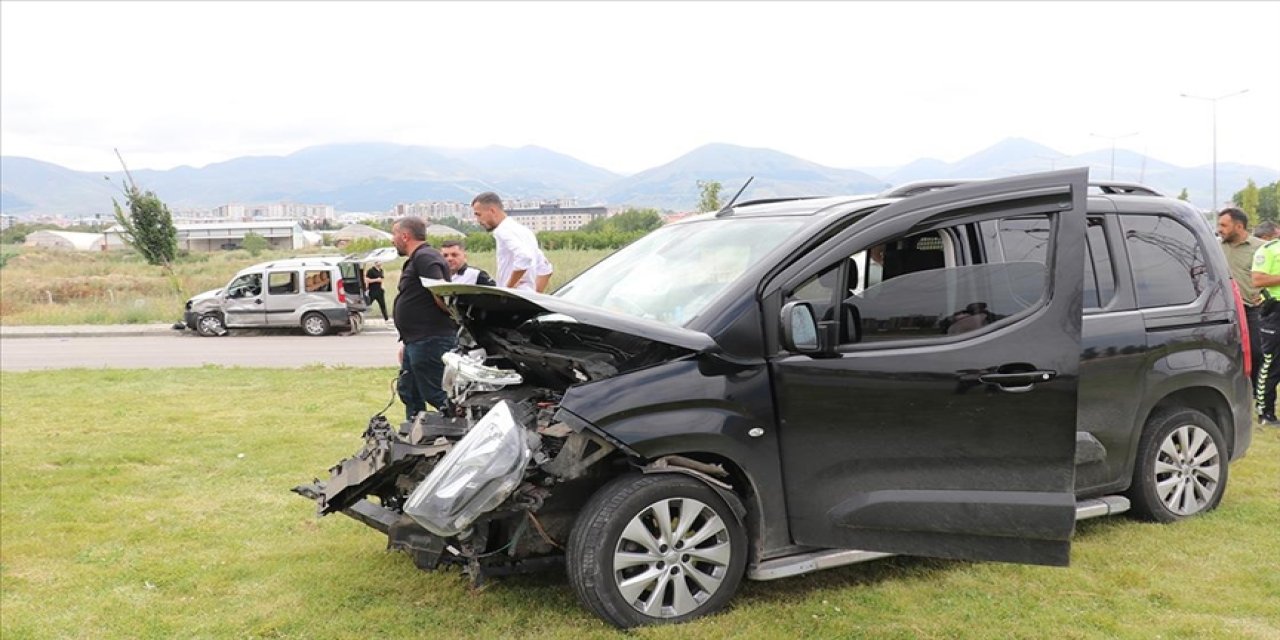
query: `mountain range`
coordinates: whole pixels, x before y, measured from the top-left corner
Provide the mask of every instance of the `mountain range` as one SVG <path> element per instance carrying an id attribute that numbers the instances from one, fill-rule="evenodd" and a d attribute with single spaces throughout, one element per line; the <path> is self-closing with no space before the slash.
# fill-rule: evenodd
<path id="1" fill-rule="evenodd" d="M 184 166 L 168 170 L 136 170 L 131 173 L 141 188 L 155 192 L 174 210 L 215 207 L 227 203 L 257 204 L 282 201 L 333 205 L 337 211 L 386 211 L 397 203 L 430 200 L 468 202 L 476 193 L 492 190 L 507 198 L 534 199 L 576 198 L 580 202 L 690 210 L 697 205 L 700 180 L 717 180 L 723 185 L 722 200 L 732 195 L 750 176 L 755 178 L 743 199 L 801 195 L 874 193 L 887 187 L 921 179 L 987 178 L 1087 165 L 1094 179 L 1141 182 L 1174 196 L 1187 187 L 1192 202 L 1206 208 L 1212 204 L 1212 166 L 1182 167 L 1124 149 L 1107 149 L 1069 156 L 1030 140 L 1011 137 L 953 163 L 925 157 L 900 166 L 857 169 L 832 168 L 773 150 L 716 143 L 705 145 L 662 165 L 626 177 L 542 147 L 457 149 L 378 143 L 333 144 L 306 148 L 286 156 L 241 157 L 199 168 Z M 21 217 L 43 215 L 86 216 L 111 213 L 111 197 L 121 198 L 122 172 L 82 172 L 30 158 L 0 155 L 0 212 Z M 1225 201 L 1251 177 L 1260 186 L 1280 179 L 1278 169 L 1232 163 L 1218 163 L 1218 198 Z"/>

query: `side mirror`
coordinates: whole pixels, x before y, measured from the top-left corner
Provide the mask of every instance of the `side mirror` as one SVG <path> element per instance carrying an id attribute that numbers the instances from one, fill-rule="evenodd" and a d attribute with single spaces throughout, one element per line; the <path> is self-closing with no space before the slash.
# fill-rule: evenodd
<path id="1" fill-rule="evenodd" d="M 817 323 L 810 303 L 801 301 L 786 303 L 781 312 L 781 340 L 783 347 L 790 351 L 804 353 L 813 352 L 819 350 L 820 346 Z"/>

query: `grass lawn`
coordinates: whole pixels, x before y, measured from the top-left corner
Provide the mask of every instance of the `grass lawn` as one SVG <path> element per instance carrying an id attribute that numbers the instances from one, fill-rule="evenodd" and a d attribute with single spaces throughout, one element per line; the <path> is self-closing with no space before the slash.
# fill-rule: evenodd
<path id="1" fill-rule="evenodd" d="M 501 579 L 474 593 L 457 573 L 427 574 L 415 570 L 406 555 L 384 552 L 385 537 L 341 515 L 316 520 L 313 505 L 287 491 L 358 449 L 364 421 L 387 401 L 393 369 L 314 368 L 291 371 L 211 368 L 176 371 L 68 371 L 0 374 L 0 636 L 6 639 L 78 637 L 97 638 L 625 638 L 579 607 L 562 573 Z M 1068 569 L 897 558 L 766 583 L 746 582 L 729 612 L 685 626 L 643 629 L 630 635 L 641 638 L 923 638 L 1280 638 L 1280 429 L 1259 430 L 1249 456 L 1231 467 L 1231 483 L 1221 509 L 1170 527 L 1118 518 L 1081 522 Z"/>

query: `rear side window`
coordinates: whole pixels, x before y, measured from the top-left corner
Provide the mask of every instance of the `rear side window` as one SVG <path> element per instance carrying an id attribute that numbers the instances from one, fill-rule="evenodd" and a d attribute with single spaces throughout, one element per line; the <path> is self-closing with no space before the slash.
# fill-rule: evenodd
<path id="1" fill-rule="evenodd" d="M 290 272 L 272 272 L 268 274 L 268 293 L 271 295 L 279 295 L 294 294 L 298 293 L 298 278 L 296 272 L 288 271 Z"/>
<path id="2" fill-rule="evenodd" d="M 317 271 L 306 271 L 304 274 L 304 279 L 306 291 L 310 293 L 317 292 L 328 292 L 332 291 L 332 285 L 330 272 L 326 270 L 321 270 Z"/>
<path id="3" fill-rule="evenodd" d="M 1198 297 L 1202 290 L 1207 269 L 1203 250 L 1192 231 L 1170 217 L 1161 215 L 1119 215 L 1132 268 L 1139 307 L 1156 307 L 1190 303 Z"/>

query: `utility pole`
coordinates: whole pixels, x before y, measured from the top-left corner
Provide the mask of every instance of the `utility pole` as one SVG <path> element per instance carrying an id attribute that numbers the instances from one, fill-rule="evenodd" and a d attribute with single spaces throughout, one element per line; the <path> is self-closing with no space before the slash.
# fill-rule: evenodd
<path id="1" fill-rule="evenodd" d="M 1118 140 L 1139 134 L 1135 131 L 1130 133 L 1118 135 L 1108 135 L 1093 133 L 1089 134 L 1092 136 L 1111 140 L 1110 176 L 1109 180 L 1114 180 L 1115 157 L 1116 141 Z"/>
<path id="2" fill-rule="evenodd" d="M 1182 93 L 1180 97 L 1207 101 L 1211 103 L 1212 121 L 1212 142 L 1213 148 L 1212 153 L 1213 197 L 1213 201 L 1211 209 L 1216 212 L 1221 203 L 1218 199 L 1217 182 L 1217 129 L 1216 124 L 1217 102 L 1223 99 L 1240 95 L 1250 91 L 1247 88 L 1239 91 L 1214 97 L 1199 96 Z"/>

